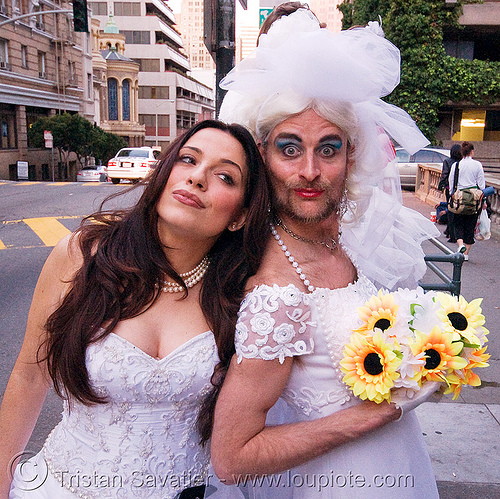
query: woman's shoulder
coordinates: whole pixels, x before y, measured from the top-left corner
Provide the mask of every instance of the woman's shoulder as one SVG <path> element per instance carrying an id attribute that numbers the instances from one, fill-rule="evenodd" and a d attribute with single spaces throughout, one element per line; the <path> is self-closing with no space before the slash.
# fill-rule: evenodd
<path id="1" fill-rule="evenodd" d="M 83 265 L 83 256 L 80 248 L 79 239 L 80 237 L 78 233 L 74 233 L 66 236 L 59 241 L 53 249 L 46 263 L 47 264 L 54 268 L 56 274 L 63 280 L 71 279 L 76 271 Z"/>

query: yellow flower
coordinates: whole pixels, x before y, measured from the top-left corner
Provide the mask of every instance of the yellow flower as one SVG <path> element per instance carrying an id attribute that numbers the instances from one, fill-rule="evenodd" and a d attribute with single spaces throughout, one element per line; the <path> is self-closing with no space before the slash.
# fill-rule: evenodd
<path id="1" fill-rule="evenodd" d="M 399 307 L 396 303 L 392 294 L 384 294 L 380 289 L 378 295 L 373 295 L 367 303 L 362 307 L 358 307 L 358 312 L 360 317 L 364 323 L 360 328 L 355 330 L 360 332 L 365 331 L 372 331 L 376 328 L 385 331 L 393 326 L 396 321 L 397 312 Z"/>
<path id="2" fill-rule="evenodd" d="M 341 369 L 345 374 L 343 380 L 352 390 L 354 394 L 364 400 L 368 399 L 377 403 L 386 400 L 390 401 L 390 391 L 394 384 L 394 380 L 401 376 L 396 371 L 402 360 L 393 352 L 393 346 L 385 342 L 382 334 L 378 332 L 371 336 L 366 336 L 359 332 L 354 332 L 349 343 L 345 346 L 343 359 L 340 363 Z"/>
<path id="3" fill-rule="evenodd" d="M 475 299 L 469 303 L 461 296 L 458 298 L 442 293 L 438 293 L 437 298 L 441 304 L 441 308 L 437 312 L 438 317 L 443 321 L 445 330 L 458 333 L 469 345 L 483 345 L 487 340 L 485 336 L 489 332 L 483 326 L 485 319 L 480 306 L 482 298 Z"/>
<path id="4" fill-rule="evenodd" d="M 444 394 L 453 393 L 453 400 L 456 400 L 460 394 L 463 385 L 480 386 L 481 382 L 479 376 L 471 369 L 482 367 L 487 367 L 490 365 L 486 362 L 490 357 L 490 355 L 485 353 L 487 347 L 484 347 L 479 349 L 471 350 L 466 359 L 469 363 L 462 369 L 451 371 L 446 377 L 448 381 L 449 385 Z"/>
<path id="5" fill-rule="evenodd" d="M 463 348 L 463 343 L 460 341 L 454 341 L 454 334 L 449 332 L 443 331 L 436 325 L 428 335 L 417 331 L 415 333 L 416 337 L 411 346 L 413 352 L 415 356 L 423 352 L 425 353 L 426 362 L 422 369 L 422 378 L 435 381 L 445 381 L 445 373 L 450 369 L 462 369 L 469 363 L 459 355 Z"/>

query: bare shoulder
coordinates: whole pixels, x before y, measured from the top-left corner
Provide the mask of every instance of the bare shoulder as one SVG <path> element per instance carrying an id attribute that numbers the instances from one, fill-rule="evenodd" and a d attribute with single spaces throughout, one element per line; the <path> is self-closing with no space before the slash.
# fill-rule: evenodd
<path id="1" fill-rule="evenodd" d="M 56 275 L 65 280 L 72 278 L 76 271 L 79 270 L 83 263 L 83 258 L 79 244 L 79 238 L 78 234 L 70 234 L 59 241 L 54 248 L 48 258 L 45 265 L 52 269 Z"/>

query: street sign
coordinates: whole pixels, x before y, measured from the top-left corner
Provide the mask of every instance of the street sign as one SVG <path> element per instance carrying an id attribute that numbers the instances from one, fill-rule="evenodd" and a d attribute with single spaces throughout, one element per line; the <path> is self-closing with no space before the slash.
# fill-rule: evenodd
<path id="1" fill-rule="evenodd" d="M 51 139 L 46 139 L 45 142 L 45 148 L 52 148 L 53 146 L 53 140 Z"/>
<path id="2" fill-rule="evenodd" d="M 20 180 L 28 180 L 28 162 L 26 161 L 17 161 L 17 179 Z"/>
<path id="3" fill-rule="evenodd" d="M 44 140 L 53 140 L 53 136 L 51 132 L 52 131 L 49 131 L 45 130 L 44 133 Z"/>
<path id="4" fill-rule="evenodd" d="M 271 7 L 269 8 L 260 8 L 259 11 L 259 26 L 260 28 L 265 20 L 273 10 L 273 8 Z"/>

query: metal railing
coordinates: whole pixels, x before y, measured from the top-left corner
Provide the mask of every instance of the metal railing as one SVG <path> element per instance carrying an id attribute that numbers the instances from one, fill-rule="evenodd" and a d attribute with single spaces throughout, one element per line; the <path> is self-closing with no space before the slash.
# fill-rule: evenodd
<path id="1" fill-rule="evenodd" d="M 444 253 L 443 255 L 426 255 L 424 259 L 429 269 L 433 271 L 443 282 L 442 283 L 426 284 L 420 282 L 418 285 L 427 291 L 429 290 L 446 291 L 456 296 L 460 296 L 461 280 L 461 275 L 462 265 L 464 261 L 464 255 L 461 253 L 454 252 L 435 238 L 432 238 L 428 240 Z M 453 272 L 451 277 L 447 275 L 444 271 L 437 266 L 434 262 L 438 262 L 453 263 Z"/>

